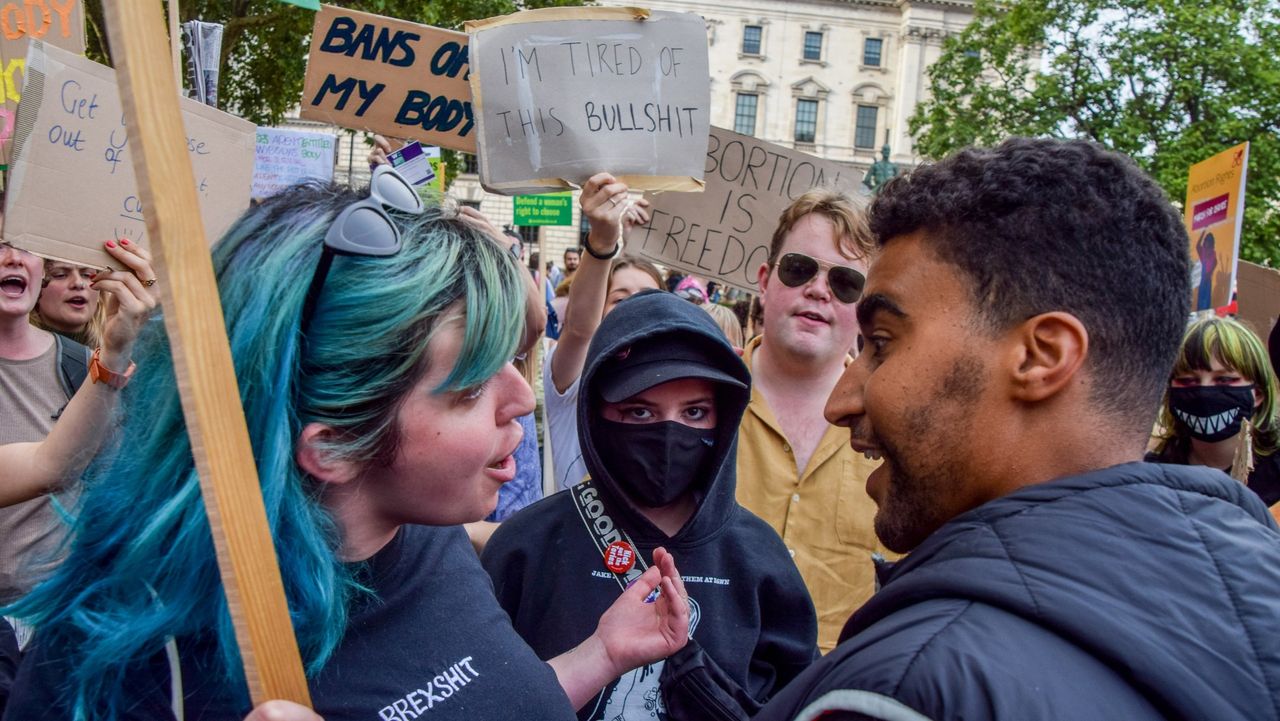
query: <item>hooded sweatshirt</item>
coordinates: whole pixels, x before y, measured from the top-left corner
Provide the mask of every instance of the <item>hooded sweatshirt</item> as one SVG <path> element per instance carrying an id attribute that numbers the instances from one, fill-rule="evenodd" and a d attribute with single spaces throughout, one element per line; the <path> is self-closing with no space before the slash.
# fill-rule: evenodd
<path id="1" fill-rule="evenodd" d="M 717 718 L 745 717 L 816 658 L 816 615 L 802 580 L 780 537 L 766 524 L 735 501 L 736 431 L 749 399 L 749 373 L 707 312 L 670 294 L 653 291 L 625 299 L 605 318 L 589 346 L 578 409 L 578 429 L 585 462 L 606 513 L 629 537 L 645 562 L 651 564 L 653 551 L 661 545 L 673 554 L 691 600 L 690 644 L 668 660 L 634 670 L 612 683 L 579 711 L 579 719 Z M 696 342 L 712 349 L 721 369 L 742 382 L 745 389 L 718 383 L 715 447 L 706 478 L 694 482 L 696 509 L 681 529 L 671 538 L 652 524 L 628 501 L 597 451 L 600 372 L 611 358 L 633 344 Z M 607 569 L 595 539 L 580 516 L 570 491 L 553 495 L 519 512 L 496 531 L 482 554 L 482 563 L 491 575 L 500 604 L 507 610 L 518 633 L 546 660 L 568 650 L 593 631 L 599 617 L 622 593 L 617 578 Z"/>
<path id="2" fill-rule="evenodd" d="M 833 709 L 856 712 L 856 719 L 1172 719 L 1230 721 L 1280 719 L 1280 532 L 1258 497 L 1219 471 L 1203 467 L 1131 463 L 1025 487 L 946 522 L 903 561 L 883 569 L 881 590 L 848 621 L 839 646 L 784 690 L 757 718 L 763 721 L 810 719 Z"/>

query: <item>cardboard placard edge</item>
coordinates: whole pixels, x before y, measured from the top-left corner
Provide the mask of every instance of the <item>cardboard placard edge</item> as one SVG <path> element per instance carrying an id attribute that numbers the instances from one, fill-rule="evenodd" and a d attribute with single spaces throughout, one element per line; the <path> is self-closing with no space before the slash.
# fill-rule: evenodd
<path id="1" fill-rule="evenodd" d="M 478 20 L 465 21 L 463 30 L 468 34 L 483 30 L 514 24 L 561 21 L 567 20 L 647 20 L 652 16 L 653 12 L 645 8 L 630 6 L 622 7 L 556 7 L 525 10 L 505 15 Z"/>

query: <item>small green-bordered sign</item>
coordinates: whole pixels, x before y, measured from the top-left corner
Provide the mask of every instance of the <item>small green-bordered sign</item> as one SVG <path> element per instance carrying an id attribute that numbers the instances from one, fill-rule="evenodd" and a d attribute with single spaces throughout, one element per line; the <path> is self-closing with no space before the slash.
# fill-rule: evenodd
<path id="1" fill-rule="evenodd" d="M 517 226 L 572 226 L 572 193 L 567 192 L 530 195 L 517 195 L 513 197 L 514 207 L 513 224 Z"/>

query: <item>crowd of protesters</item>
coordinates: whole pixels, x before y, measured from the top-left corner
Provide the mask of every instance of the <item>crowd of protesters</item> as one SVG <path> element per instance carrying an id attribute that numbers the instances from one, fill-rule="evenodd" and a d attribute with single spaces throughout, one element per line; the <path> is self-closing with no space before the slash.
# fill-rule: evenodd
<path id="1" fill-rule="evenodd" d="M 5 604 L 0 667 L 7 719 L 418 719 L 947 719 L 951 718 L 1280 719 L 1280 532 L 1267 506 L 1280 501 L 1279 330 L 1266 343 L 1242 321 L 1190 317 L 1190 244 L 1177 210 L 1132 161 L 1087 142 L 1012 139 L 994 148 L 966 150 L 890 181 L 869 201 L 817 187 L 797 196 L 777 220 L 755 303 L 733 301 L 717 283 L 664 271 L 627 250 L 627 235 L 649 221 L 650 205 L 607 171 L 585 182 L 579 202 L 591 232 L 556 268 L 476 211 L 418 191 L 384 162 L 391 143 L 378 139 L 367 191 L 306 182 L 256 204 L 232 225 L 212 251 L 228 335 L 275 548 L 315 711 L 280 701 L 252 709 L 185 426 L 149 253 L 122 240 L 103 245 L 123 269 L 97 271 L 42 259 L 6 244 L 0 252 L 0 600 Z M 355 210 L 373 208 L 362 246 L 346 243 Z M 542 384 L 546 423 L 541 429 L 531 385 Z"/>

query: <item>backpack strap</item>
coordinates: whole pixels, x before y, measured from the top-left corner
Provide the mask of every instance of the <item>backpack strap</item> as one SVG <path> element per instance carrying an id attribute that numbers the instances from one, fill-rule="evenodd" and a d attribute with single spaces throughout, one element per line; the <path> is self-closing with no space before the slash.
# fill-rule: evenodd
<path id="1" fill-rule="evenodd" d="M 54 333 L 57 350 L 59 369 L 59 381 L 69 400 L 87 378 L 91 352 L 88 347 L 64 337 L 58 333 Z"/>
<path id="2" fill-rule="evenodd" d="M 88 375 L 88 369 L 91 353 L 87 347 L 64 337 L 57 333 L 53 333 L 58 361 L 58 369 L 57 376 L 59 383 L 69 402 Z M 58 420 L 66 408 L 65 403 L 50 416 L 54 421 Z"/>

